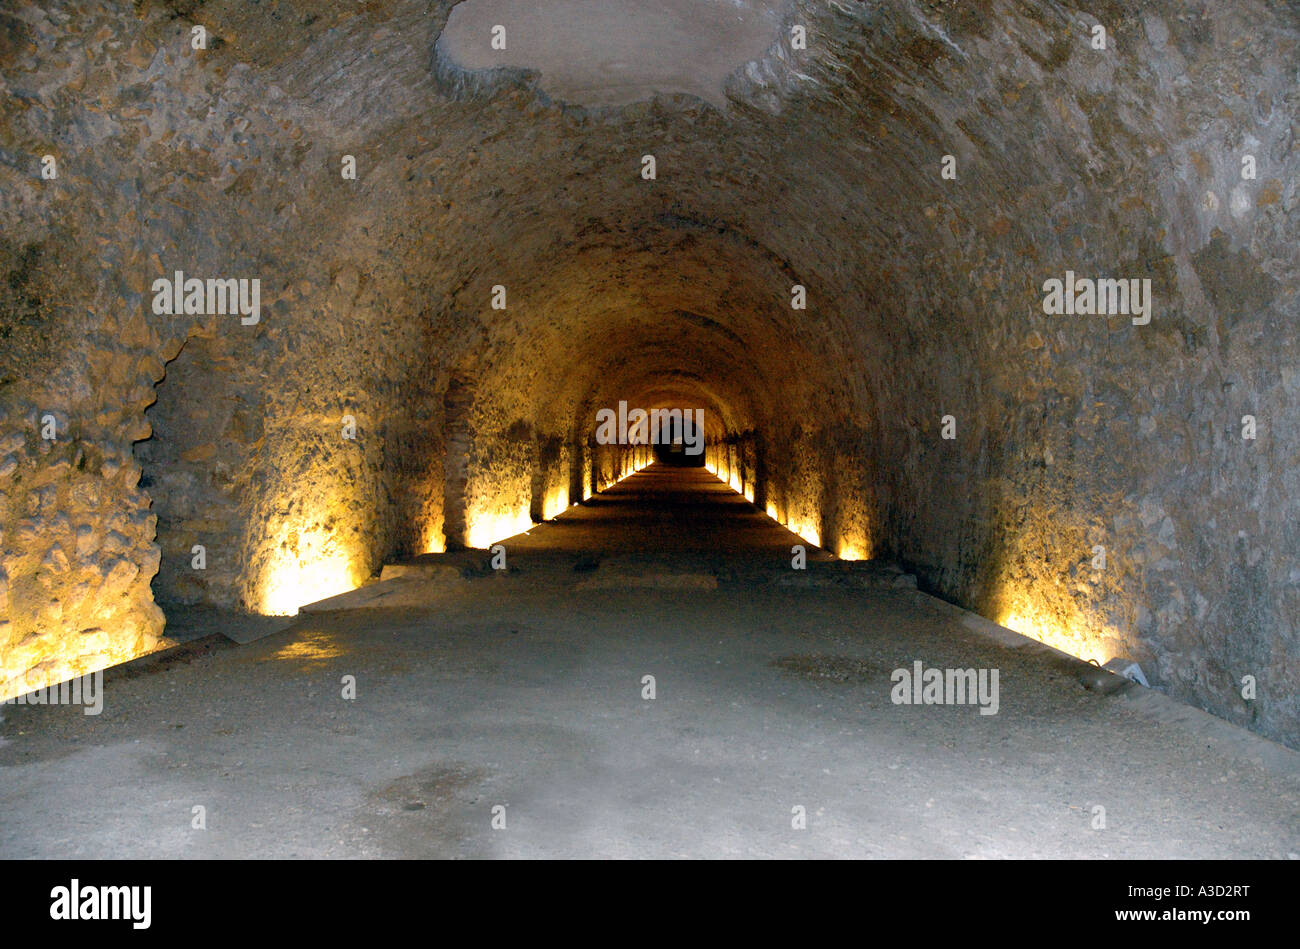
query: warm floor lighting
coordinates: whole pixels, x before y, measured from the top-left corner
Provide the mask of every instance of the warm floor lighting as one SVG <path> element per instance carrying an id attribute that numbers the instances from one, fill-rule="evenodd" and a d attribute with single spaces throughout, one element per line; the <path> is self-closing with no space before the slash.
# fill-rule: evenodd
<path id="1" fill-rule="evenodd" d="M 322 633 L 313 635 L 283 647 L 270 656 L 268 661 L 289 660 L 313 665 L 344 655 L 345 651 L 330 635 Z"/>

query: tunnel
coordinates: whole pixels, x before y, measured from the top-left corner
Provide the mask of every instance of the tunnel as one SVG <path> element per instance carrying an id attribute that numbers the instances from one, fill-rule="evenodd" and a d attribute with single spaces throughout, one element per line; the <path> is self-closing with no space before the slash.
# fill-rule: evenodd
<path id="1" fill-rule="evenodd" d="M 1300 14 L 1285 0 L 962 0 L 552 0 L 143 0 L 129 5 L 50 0 L 0 9 L 0 438 L 1 770 L 21 768 L 44 793 L 12 797 L 0 855 L 48 856 L 59 849 L 41 810 L 66 779 L 68 728 L 84 748 L 143 738 L 155 750 L 201 730 L 204 752 L 181 799 L 254 822 L 271 768 L 251 749 L 243 793 L 216 779 L 250 716 L 294 695 L 273 741 L 325 775 L 320 742 L 370 740 L 391 755 L 369 760 L 295 837 L 309 855 L 428 856 L 634 855 L 633 838 L 672 854 L 930 857 L 1174 855 L 1295 857 L 1300 701 Z M 669 827 L 615 775 L 641 772 L 621 756 L 651 736 L 691 814 L 717 807 L 708 768 L 746 750 L 739 785 L 775 795 L 772 835 L 738 817 L 697 834 Z M 252 833 L 217 838 L 130 803 L 129 785 L 179 779 L 126 758 L 99 777 L 102 820 L 140 823 L 129 847 L 92 835 L 85 854 L 284 856 Z M 869 817 L 808 748 L 771 750 L 748 730 L 842 731 L 840 758 L 890 811 Z M 937 670 L 1000 670 L 1001 701 L 957 710 L 921 691 L 922 664 Z M 1058 808 L 1033 766 L 1070 768 L 1074 753 L 1114 776 L 1150 764 L 1128 788 L 1080 779 Z M 102 674 L 104 715 L 62 717 L 24 697 Z M 577 774 L 588 826 L 566 838 L 553 821 L 565 774 Z M 1103 804 L 1147 828 L 1119 841 L 1087 822 Z M 922 779 L 908 761 L 942 746 L 965 749 Z M 1029 841 L 1003 829 L 1010 807 L 1035 813 Z M 812 784 L 744 769 L 772 755 Z M 485 806 L 497 799 L 523 830 L 496 834 Z M 1157 833 L 1168 799 L 1186 794 L 1173 838 Z M 918 821 L 936 797 L 938 831 L 895 832 Z M 822 837 L 791 829 L 791 808 L 804 807 Z M 1232 776 L 1209 790 L 1197 767 Z"/>

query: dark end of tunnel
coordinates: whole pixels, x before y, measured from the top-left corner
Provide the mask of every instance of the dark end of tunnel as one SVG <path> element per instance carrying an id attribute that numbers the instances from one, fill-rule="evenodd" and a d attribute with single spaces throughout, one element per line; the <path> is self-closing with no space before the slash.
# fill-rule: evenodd
<path id="1" fill-rule="evenodd" d="M 670 445 L 654 445 L 654 459 L 661 464 L 673 467 L 686 467 L 705 468 L 706 461 L 703 453 L 692 454 L 679 444 Z"/>

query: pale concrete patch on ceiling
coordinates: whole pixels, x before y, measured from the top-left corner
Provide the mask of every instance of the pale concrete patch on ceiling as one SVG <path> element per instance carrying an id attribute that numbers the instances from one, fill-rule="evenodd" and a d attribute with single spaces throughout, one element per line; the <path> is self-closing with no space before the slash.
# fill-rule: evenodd
<path id="1" fill-rule="evenodd" d="M 723 82 L 732 71 L 763 55 L 777 37 L 786 0 L 498 0 L 466 0 L 454 7 L 438 43 L 439 52 L 457 66 L 473 70 L 515 66 L 540 71 L 542 90 L 556 99 L 587 106 L 618 106 L 644 99 L 656 93 L 687 93 L 724 107 Z M 492 48 L 493 27 L 505 27 L 505 50 Z"/>

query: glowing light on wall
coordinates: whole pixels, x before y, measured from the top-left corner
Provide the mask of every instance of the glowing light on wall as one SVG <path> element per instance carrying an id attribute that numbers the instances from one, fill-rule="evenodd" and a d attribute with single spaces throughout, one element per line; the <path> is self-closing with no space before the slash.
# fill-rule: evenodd
<path id="1" fill-rule="evenodd" d="M 472 512 L 468 518 L 467 543 L 471 548 L 486 549 L 497 541 L 529 530 L 533 523 L 530 514 L 529 503 L 524 502 L 513 511 L 499 509 L 487 512 Z"/>
<path id="2" fill-rule="evenodd" d="M 421 534 L 420 551 L 426 553 L 443 553 L 446 549 L 443 520 L 440 516 L 436 518 L 429 518 L 425 523 Z"/>
<path id="3" fill-rule="evenodd" d="M 649 457 L 639 462 L 632 460 L 635 456 L 629 456 L 625 467 L 619 469 L 622 473 L 612 478 L 602 476 L 598 478 L 595 490 L 591 488 L 588 478 L 584 478 L 583 500 L 590 499 L 595 493 L 604 491 L 618 484 L 654 463 L 654 459 Z M 567 490 L 566 488 L 565 501 L 565 509 L 568 505 Z M 563 508 L 556 512 L 562 512 Z"/>
<path id="4" fill-rule="evenodd" d="M 635 464 L 629 460 L 626 464 L 626 468 L 619 469 L 622 473 L 612 478 L 600 478 L 597 490 L 603 491 L 620 483 L 653 463 L 649 460 Z M 585 489 L 584 499 L 591 497 L 592 493 L 589 489 Z"/>
<path id="5" fill-rule="evenodd" d="M 841 548 L 837 555 L 840 559 L 848 561 L 856 561 L 866 559 L 865 553 L 859 548 L 853 545 L 845 543 Z"/>
<path id="6" fill-rule="evenodd" d="M 766 507 L 766 515 L 779 522 L 780 518 L 779 511 L 773 503 L 769 502 Z"/>
<path id="7" fill-rule="evenodd" d="M 28 669 L 27 664 L 41 657 L 25 658 L 22 648 L 13 649 L 4 666 L 0 668 L 0 701 L 16 698 L 39 689 L 48 689 L 69 681 L 144 656 L 168 646 L 166 640 L 150 648 L 138 648 L 109 640 L 107 632 L 87 634 L 93 637 L 102 637 L 101 651 L 87 655 L 79 655 L 58 659 L 46 654 L 39 664 Z M 127 635 L 124 640 L 129 643 L 135 640 L 135 635 Z"/>
<path id="8" fill-rule="evenodd" d="M 625 474 L 610 484 L 616 484 L 647 467 L 651 463 L 647 461 L 631 466 Z"/>
<path id="9" fill-rule="evenodd" d="M 745 486 L 743 493 L 746 499 L 751 503 L 753 503 L 755 498 L 755 491 L 753 485 Z"/>
<path id="10" fill-rule="evenodd" d="M 287 532 L 285 538 L 275 549 L 274 560 L 263 580 L 260 612 L 270 615 L 297 615 L 299 607 L 355 589 L 363 578 L 355 576 L 358 569 L 350 552 L 343 549 L 334 535 L 323 530 Z"/>
<path id="11" fill-rule="evenodd" d="M 1001 625 L 1073 656 L 1103 664 L 1109 659 L 1096 643 L 1088 641 L 1090 637 L 1086 631 L 1074 629 L 1069 621 L 1045 608 L 1037 605 L 1026 597 L 1018 597 L 997 621 Z"/>
<path id="12" fill-rule="evenodd" d="M 786 525 L 789 530 L 815 546 L 821 546 L 819 528 L 811 522 L 803 522 L 792 520 Z"/>
<path id="13" fill-rule="evenodd" d="M 567 485 L 561 485 L 547 494 L 543 502 L 543 518 L 549 520 L 564 512 L 569 506 L 569 497 Z"/>

